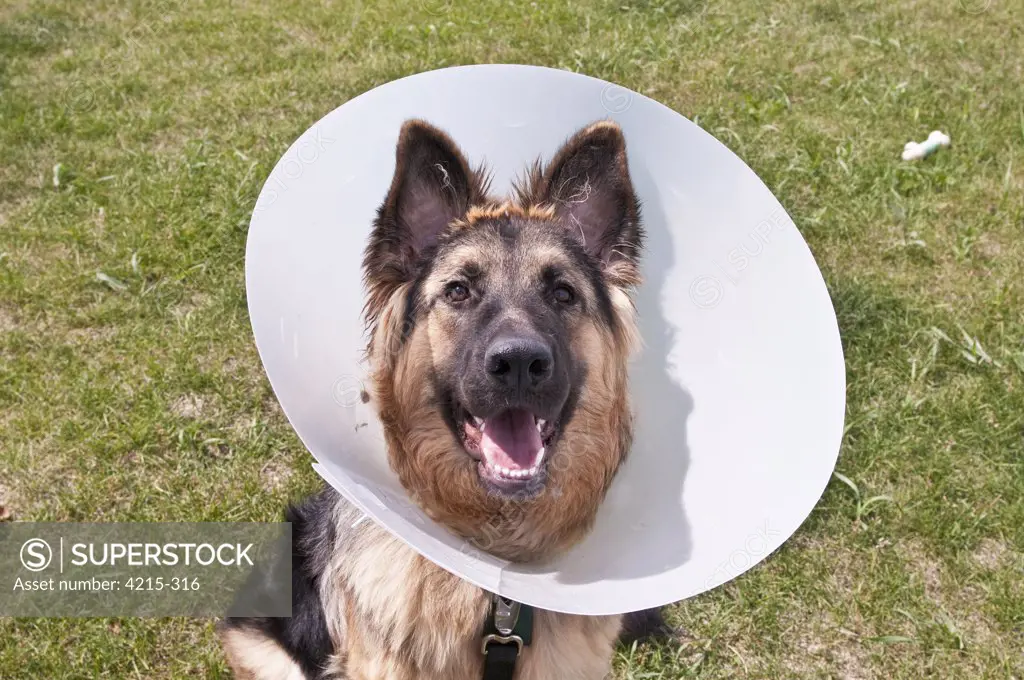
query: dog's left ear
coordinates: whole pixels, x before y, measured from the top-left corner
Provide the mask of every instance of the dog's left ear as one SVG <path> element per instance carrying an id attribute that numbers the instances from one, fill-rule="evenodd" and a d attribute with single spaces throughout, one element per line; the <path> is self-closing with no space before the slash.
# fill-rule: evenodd
<path id="1" fill-rule="evenodd" d="M 388 194 L 378 210 L 378 214 L 364 258 L 364 275 L 370 290 L 369 307 L 380 306 L 397 287 L 414 279 L 423 253 L 436 242 L 438 236 L 452 221 L 464 216 L 472 202 L 482 199 L 484 191 L 479 173 L 474 173 L 456 144 L 441 130 L 421 120 L 408 120 L 401 128 L 396 150 L 396 168 Z"/>
<path id="2" fill-rule="evenodd" d="M 625 139 L 620 127 L 612 121 L 601 121 L 581 130 L 566 142 L 553 159 L 544 175 L 538 196 L 543 201 L 550 204 L 572 233 L 580 238 L 586 250 L 607 265 L 618 265 L 634 269 L 642 247 L 643 233 L 640 221 L 640 207 L 629 175 Z"/>

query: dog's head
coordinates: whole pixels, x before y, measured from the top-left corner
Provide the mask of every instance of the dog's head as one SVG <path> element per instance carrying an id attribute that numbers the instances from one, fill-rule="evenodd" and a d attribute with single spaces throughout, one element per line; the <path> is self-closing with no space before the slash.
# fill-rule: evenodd
<path id="1" fill-rule="evenodd" d="M 530 559 L 567 547 L 585 533 L 631 441 L 631 420 L 627 396 L 626 361 L 637 338 L 630 292 L 639 281 L 638 260 L 642 238 L 638 203 L 629 177 L 624 137 L 616 124 L 602 121 L 583 129 L 565 143 L 546 168 L 536 163 L 508 201 L 490 199 L 483 170 L 473 170 L 447 134 L 421 121 L 408 121 L 400 131 L 393 182 L 379 211 L 364 261 L 375 397 L 388 442 L 390 463 L 406 488 L 429 515 L 485 549 L 511 559 Z"/>

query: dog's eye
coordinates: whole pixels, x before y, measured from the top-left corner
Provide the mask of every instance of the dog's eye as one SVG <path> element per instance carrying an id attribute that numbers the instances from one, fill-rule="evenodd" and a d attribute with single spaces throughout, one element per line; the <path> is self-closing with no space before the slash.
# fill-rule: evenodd
<path id="1" fill-rule="evenodd" d="M 445 291 L 445 295 L 448 301 L 457 303 L 464 301 L 469 298 L 470 292 L 467 286 L 462 283 L 457 282 L 455 283 L 449 284 Z"/>
<path id="2" fill-rule="evenodd" d="M 575 298 L 575 292 L 568 286 L 563 284 L 555 287 L 553 291 L 554 300 L 562 304 L 570 304 Z"/>

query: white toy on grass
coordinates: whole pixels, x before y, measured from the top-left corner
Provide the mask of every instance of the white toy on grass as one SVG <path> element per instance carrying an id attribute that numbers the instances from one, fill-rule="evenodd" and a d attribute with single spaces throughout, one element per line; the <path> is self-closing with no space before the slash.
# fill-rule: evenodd
<path id="1" fill-rule="evenodd" d="M 906 161 L 922 159 L 928 156 L 934 152 L 940 147 L 949 146 L 951 137 L 937 130 L 932 132 L 924 142 L 908 142 L 905 146 L 902 155 L 902 159 Z"/>

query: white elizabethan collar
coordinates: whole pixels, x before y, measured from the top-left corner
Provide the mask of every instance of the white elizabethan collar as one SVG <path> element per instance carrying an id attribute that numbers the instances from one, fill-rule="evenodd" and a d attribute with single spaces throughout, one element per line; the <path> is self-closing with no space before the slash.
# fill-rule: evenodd
<path id="1" fill-rule="evenodd" d="M 808 516 L 828 482 L 838 454 L 845 409 L 845 371 L 836 318 L 823 279 L 805 242 L 774 195 L 736 155 L 693 123 L 659 103 L 621 87 L 570 72 L 528 66 L 490 65 L 451 68 L 419 74 L 380 86 L 342 105 L 307 130 L 283 156 L 264 185 L 251 221 L 246 254 L 246 287 L 255 339 L 270 382 L 290 422 L 317 461 L 316 470 L 354 504 L 426 557 L 480 587 L 537 607 L 578 614 L 622 613 L 688 598 L 734 578 L 773 552 Z M 644 348 L 630 370 L 637 425 L 634 448 L 607 495 L 592 533 L 577 547 L 549 565 L 514 565 L 480 552 L 431 521 L 414 505 L 387 464 L 380 423 L 359 395 L 364 382 L 361 259 L 375 215 L 392 179 L 399 126 L 415 116 L 446 130 L 474 165 L 485 160 L 494 173 L 493 189 L 500 193 L 538 154 L 547 160 L 578 129 L 600 118 L 613 118 L 624 129 L 633 184 L 642 202 L 648 241 L 642 257 L 645 282 L 636 296 Z"/>

